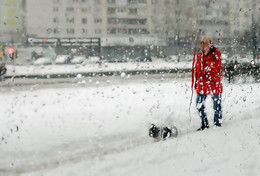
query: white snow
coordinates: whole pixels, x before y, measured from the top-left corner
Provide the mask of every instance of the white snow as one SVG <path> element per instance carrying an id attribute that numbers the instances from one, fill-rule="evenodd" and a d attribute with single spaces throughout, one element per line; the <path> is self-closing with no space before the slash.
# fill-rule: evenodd
<path id="1" fill-rule="evenodd" d="M 7 176 L 17 175 L 22 176 L 101 176 L 108 175 L 115 176 L 186 175 L 206 175 L 215 176 L 220 175 L 253 176 L 260 175 L 260 83 L 230 84 L 224 82 L 223 105 L 223 127 L 215 129 L 212 126 L 213 118 L 212 101 L 209 96 L 206 103 L 211 128 L 201 132 L 195 132 L 200 125 L 200 121 L 195 106 L 195 94 L 193 98 L 193 103 L 191 107 L 191 116 L 189 116 L 189 106 L 191 93 L 190 88 L 190 78 L 179 78 L 174 74 L 157 76 L 152 75 L 107 77 L 103 79 L 77 77 L 83 81 L 65 86 L 47 86 L 43 87 L 39 84 L 22 87 L 1 87 L 0 92 L 1 97 L 0 102 L 1 111 L 0 122 L 0 175 Z M 148 135 L 148 128 L 150 123 L 163 124 L 174 124 L 180 131 L 180 136 L 155 143 Z"/>

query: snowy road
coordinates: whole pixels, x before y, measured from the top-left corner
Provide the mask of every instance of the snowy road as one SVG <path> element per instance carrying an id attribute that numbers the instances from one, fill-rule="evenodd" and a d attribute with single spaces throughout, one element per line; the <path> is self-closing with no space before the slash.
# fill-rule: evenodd
<path id="1" fill-rule="evenodd" d="M 192 65 L 191 61 L 177 62 L 179 63 L 171 62 L 167 62 L 161 59 L 157 59 L 152 62 L 137 62 L 115 63 L 105 63 L 100 66 L 99 64 L 78 64 L 74 65 L 72 64 L 66 65 L 68 64 L 62 65 L 6 65 L 7 72 L 5 76 L 9 78 L 14 76 L 17 77 L 45 77 L 43 78 L 49 77 L 53 77 L 57 78 L 62 77 L 73 77 L 78 74 L 89 76 L 102 74 L 100 75 L 109 75 L 120 74 L 124 72 L 132 74 L 138 74 L 145 71 L 150 72 L 169 72 L 173 73 L 179 70 L 183 70 L 185 71 L 190 70 Z"/>
<path id="2" fill-rule="evenodd" d="M 0 88 L 3 91 L 7 91 L 15 89 L 18 90 L 22 89 L 23 90 L 29 89 L 33 87 L 34 89 L 36 88 L 40 89 L 54 87 L 58 88 L 59 87 L 87 87 L 108 86 L 112 84 L 117 85 L 137 83 L 143 83 L 151 81 L 159 82 L 164 81 L 170 81 L 173 79 L 185 78 L 190 77 L 191 73 L 174 73 L 168 74 L 170 73 L 154 74 L 144 74 L 144 73 L 137 75 L 133 75 L 121 73 L 123 74 L 116 76 L 94 76 L 88 77 L 80 75 L 70 78 L 41 78 L 43 79 L 38 78 L 34 79 L 30 78 L 22 78 L 6 79 L 0 82 Z"/>
<path id="3" fill-rule="evenodd" d="M 74 175 L 78 176 L 93 175 L 173 175 L 233 175 L 258 175 L 260 171 L 260 151 L 259 147 L 260 143 L 259 133 L 260 125 L 260 85 L 255 83 L 239 84 L 224 84 L 223 102 L 224 114 L 224 127 L 220 129 L 211 129 L 201 132 L 193 132 L 199 125 L 199 120 L 193 102 L 191 110 L 192 118 L 191 124 L 188 110 L 190 97 L 190 78 L 180 78 L 175 75 L 152 75 L 130 76 L 124 75 L 119 77 L 79 78 L 68 80 L 61 84 L 47 84 L 40 80 L 24 85 L 19 85 L 18 79 L 8 85 L 5 81 L 1 87 L 0 107 L 2 112 L 0 127 L 1 140 L 0 147 L 0 175 L 10 176 L 16 175 L 23 176 Z M 147 129 L 151 121 L 158 124 L 173 123 L 177 126 L 181 133 L 180 137 L 161 142 L 155 143 L 148 136 Z M 207 102 L 209 119 L 212 127 L 211 98 Z"/>

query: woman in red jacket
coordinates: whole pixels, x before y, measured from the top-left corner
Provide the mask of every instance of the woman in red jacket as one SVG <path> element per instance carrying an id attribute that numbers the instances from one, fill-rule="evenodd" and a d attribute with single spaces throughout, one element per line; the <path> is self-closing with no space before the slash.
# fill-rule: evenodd
<path id="1" fill-rule="evenodd" d="M 222 79 L 222 71 L 221 52 L 216 48 L 212 44 L 212 39 L 208 37 L 201 37 L 200 40 L 201 49 L 197 55 L 197 61 L 195 65 L 195 87 L 197 94 L 196 105 L 200 115 L 201 119 L 201 127 L 197 130 L 204 130 L 205 128 L 209 128 L 209 125 L 206 113 L 204 112 L 205 108 L 204 104 L 206 99 L 208 95 L 211 95 L 213 101 L 214 115 L 214 126 L 221 127 L 222 121 L 221 94 L 222 96 L 223 89 L 221 81 Z"/>

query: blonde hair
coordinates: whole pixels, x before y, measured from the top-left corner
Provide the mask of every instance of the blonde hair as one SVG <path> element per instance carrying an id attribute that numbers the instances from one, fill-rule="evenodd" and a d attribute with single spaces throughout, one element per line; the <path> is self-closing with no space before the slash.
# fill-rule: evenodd
<path id="1" fill-rule="evenodd" d="M 204 42 L 208 44 L 208 45 L 213 44 L 213 41 L 211 37 L 205 36 L 201 36 L 200 38 L 200 42 Z"/>

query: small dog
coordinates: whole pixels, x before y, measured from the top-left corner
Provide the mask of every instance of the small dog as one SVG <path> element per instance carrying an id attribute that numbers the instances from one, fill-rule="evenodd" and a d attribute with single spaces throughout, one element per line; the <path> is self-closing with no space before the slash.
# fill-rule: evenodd
<path id="1" fill-rule="evenodd" d="M 178 135 L 178 131 L 176 127 L 175 126 L 171 127 L 167 126 L 163 126 L 159 127 L 153 124 L 152 123 L 149 129 L 149 136 L 153 138 L 154 138 L 155 142 L 161 140 L 165 140 L 170 137 L 177 137 Z"/>

